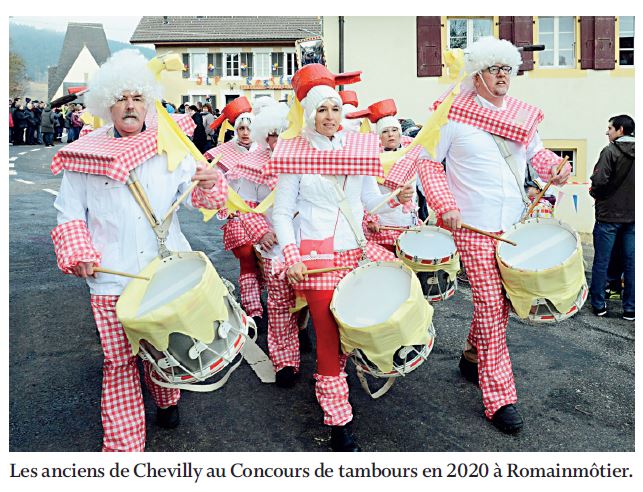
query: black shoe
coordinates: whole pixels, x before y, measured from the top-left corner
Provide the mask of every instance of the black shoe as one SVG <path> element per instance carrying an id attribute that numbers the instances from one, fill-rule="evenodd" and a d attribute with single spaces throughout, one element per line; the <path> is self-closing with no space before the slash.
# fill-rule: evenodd
<path id="1" fill-rule="evenodd" d="M 297 374 L 292 366 L 286 366 L 280 370 L 276 372 L 275 376 L 276 380 L 275 383 L 278 387 L 285 388 L 289 388 L 293 387 L 295 383 L 297 378 Z"/>
<path id="2" fill-rule="evenodd" d="M 466 380 L 475 384 L 479 386 L 478 371 L 478 364 L 471 362 L 465 358 L 464 354 L 462 354 L 459 364 L 460 373 Z"/>
<path id="3" fill-rule="evenodd" d="M 310 336 L 309 330 L 307 327 L 299 331 L 298 335 L 299 343 L 300 353 L 311 353 L 313 349 L 312 342 Z"/>
<path id="4" fill-rule="evenodd" d="M 354 437 L 351 432 L 349 424 L 342 426 L 331 426 L 331 447 L 334 452 L 360 452 L 361 449 L 356 442 Z"/>
<path id="5" fill-rule="evenodd" d="M 176 428 L 179 424 L 179 414 L 178 405 L 173 405 L 166 408 L 157 407 L 156 422 L 161 428 L 170 429 Z"/>
<path id="6" fill-rule="evenodd" d="M 594 315 L 601 317 L 606 315 L 607 313 L 607 308 L 605 304 L 602 308 L 596 308 L 592 306 L 592 311 Z"/>
<path id="7" fill-rule="evenodd" d="M 524 423 L 522 418 L 513 404 L 509 404 L 502 407 L 496 411 L 491 420 L 493 425 L 501 431 L 501 432 L 509 434 L 515 434 L 522 428 Z"/>
<path id="8" fill-rule="evenodd" d="M 623 319 L 626 320 L 631 321 L 635 321 L 635 311 L 624 311 L 623 314 Z"/>

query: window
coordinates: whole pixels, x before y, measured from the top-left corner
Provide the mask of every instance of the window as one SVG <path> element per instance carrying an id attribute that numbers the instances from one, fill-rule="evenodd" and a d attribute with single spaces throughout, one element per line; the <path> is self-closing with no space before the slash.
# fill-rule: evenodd
<path id="1" fill-rule="evenodd" d="M 272 66 L 271 65 L 272 76 L 282 76 L 284 73 L 284 53 L 280 53 L 276 52 L 278 53 L 273 53 L 271 58 Z"/>
<path id="2" fill-rule="evenodd" d="M 285 76 L 293 76 L 297 69 L 296 59 L 296 55 L 293 51 L 293 53 L 285 53 Z"/>
<path id="3" fill-rule="evenodd" d="M 190 100 L 188 95 L 182 95 L 181 98 L 181 106 Z"/>
<path id="4" fill-rule="evenodd" d="M 239 77 L 240 73 L 239 54 L 233 54 L 229 53 L 225 55 L 225 67 L 224 76 L 229 77 Z"/>
<path id="5" fill-rule="evenodd" d="M 241 77 L 253 77 L 255 72 L 254 73 L 254 69 L 253 60 L 254 60 L 253 53 L 240 53 L 241 68 Z"/>
<path id="6" fill-rule="evenodd" d="M 571 68 L 575 67 L 575 19 L 571 16 L 565 17 L 539 17 L 539 33 L 538 42 L 545 45 L 545 50 L 539 53 L 539 65 L 542 67 L 564 67 Z"/>
<path id="7" fill-rule="evenodd" d="M 182 72 L 182 77 L 185 78 L 189 78 L 190 76 L 190 57 L 189 53 L 183 53 L 182 56 L 183 67 Z"/>
<path id="8" fill-rule="evenodd" d="M 448 48 L 465 48 L 472 43 L 478 40 L 480 37 L 493 35 L 493 18 L 452 18 L 448 20 Z"/>
<path id="9" fill-rule="evenodd" d="M 571 167 L 571 175 L 576 176 L 577 166 L 576 167 L 577 159 L 577 153 L 575 149 L 550 149 L 552 152 L 562 158 L 568 157 L 568 161 Z"/>
<path id="10" fill-rule="evenodd" d="M 270 53 L 254 53 L 255 63 L 255 78 L 266 79 L 272 76 L 270 63 L 271 61 Z"/>
<path id="11" fill-rule="evenodd" d="M 222 54 L 220 53 L 209 53 L 208 56 L 208 76 L 211 77 L 215 76 L 219 76 L 219 77 L 223 75 L 223 71 Z"/>
<path id="12" fill-rule="evenodd" d="M 621 16 L 619 19 L 619 65 L 624 66 L 634 66 L 634 16 Z"/>
<path id="13" fill-rule="evenodd" d="M 207 73 L 207 53 L 191 53 L 191 63 L 190 70 L 191 78 L 196 78 L 194 77 L 200 76 L 204 77 Z"/>

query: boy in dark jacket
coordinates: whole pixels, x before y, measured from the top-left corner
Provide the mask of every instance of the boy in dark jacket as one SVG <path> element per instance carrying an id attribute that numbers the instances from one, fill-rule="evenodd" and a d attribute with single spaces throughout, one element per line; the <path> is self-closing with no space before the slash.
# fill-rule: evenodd
<path id="1" fill-rule="evenodd" d="M 602 150 L 591 178 L 590 195 L 595 198 L 595 215 L 596 221 L 593 232 L 594 246 L 594 258 L 590 291 L 592 308 L 595 315 L 604 316 L 607 312 L 605 301 L 605 287 L 609 262 L 617 235 L 621 241 L 621 254 L 624 270 L 624 287 L 622 295 L 623 309 L 623 318 L 633 322 L 635 318 L 634 239 L 635 229 L 634 225 L 635 221 L 634 199 L 635 187 L 634 179 L 635 141 L 634 136 L 635 124 L 633 119 L 626 115 L 618 115 L 609 120 L 607 133 L 610 143 Z"/>

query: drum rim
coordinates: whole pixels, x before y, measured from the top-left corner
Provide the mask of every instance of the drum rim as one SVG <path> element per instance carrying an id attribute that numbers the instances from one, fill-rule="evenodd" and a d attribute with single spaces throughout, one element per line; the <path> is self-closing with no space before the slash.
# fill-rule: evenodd
<path id="1" fill-rule="evenodd" d="M 443 228 L 432 225 L 424 225 L 417 228 L 404 231 L 395 239 L 396 253 L 398 257 L 403 257 L 414 263 L 432 265 L 448 263 L 454 259 L 458 253 L 457 246 L 451 232 Z M 419 259 L 417 256 L 412 256 L 406 253 L 401 249 L 400 240 L 403 235 L 409 233 L 419 233 L 424 230 L 435 230 L 439 233 L 446 235 L 451 238 L 454 244 L 454 252 L 448 256 L 430 260 Z"/>
<path id="2" fill-rule="evenodd" d="M 548 272 L 548 271 L 560 268 L 568 262 L 573 259 L 580 249 L 581 253 L 581 261 L 582 259 L 582 245 L 578 233 L 568 224 L 558 219 L 551 217 L 553 218 L 532 218 L 528 219 L 523 222 L 518 222 L 514 224 L 500 236 L 504 239 L 510 239 L 509 232 L 513 231 L 532 223 L 549 222 L 555 222 L 567 231 L 571 233 L 575 240 L 576 246 L 572 254 L 562 262 L 560 264 L 547 268 L 535 270 L 520 268 L 514 266 L 507 263 L 500 254 L 500 248 L 503 242 L 497 241 L 495 252 L 496 260 L 506 268 L 510 269 L 517 272 L 534 273 Z"/>

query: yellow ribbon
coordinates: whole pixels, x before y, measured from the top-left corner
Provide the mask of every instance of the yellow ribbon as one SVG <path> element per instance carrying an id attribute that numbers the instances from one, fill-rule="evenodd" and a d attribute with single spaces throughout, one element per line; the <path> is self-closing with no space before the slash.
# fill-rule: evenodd
<path id="1" fill-rule="evenodd" d="M 157 141 L 157 154 L 166 153 L 168 160 L 168 171 L 173 172 L 184 158 L 189 154 L 193 156 L 197 162 L 206 160 L 202 154 L 169 114 L 160 102 L 156 100 L 155 105 L 157 113 L 158 126 Z"/>
<path id="2" fill-rule="evenodd" d="M 443 58 L 449 70 L 449 77 L 456 81 L 452 89 L 435 111 L 429 115 L 428 119 L 410 144 L 402 149 L 392 152 L 385 152 L 379 155 L 382 163 L 384 174 L 387 175 L 394 163 L 417 145 L 421 145 L 430 155 L 434 156 L 440 137 L 440 129 L 448 122 L 448 115 L 455 97 L 460 93 L 460 87 L 463 80 L 467 74 L 463 69 L 464 65 L 464 52 L 460 48 L 452 50 L 446 50 Z"/>
<path id="3" fill-rule="evenodd" d="M 219 144 L 223 143 L 225 137 L 226 131 L 230 130 L 234 131 L 234 128 L 226 118 L 220 128 L 218 136 L 218 144 Z"/>
<path id="4" fill-rule="evenodd" d="M 147 66 L 154 75 L 159 82 L 161 78 L 161 72 L 165 70 L 170 71 L 179 71 L 183 69 L 183 64 L 179 55 L 175 53 L 162 55 L 153 58 L 148 62 Z"/>
<path id="5" fill-rule="evenodd" d="M 232 188 L 228 187 L 227 201 L 225 206 L 230 214 L 238 211 L 244 213 L 252 213 L 263 214 L 274 204 L 275 190 L 274 190 L 255 208 L 250 207 Z M 200 210 L 204 216 L 203 221 L 206 222 L 212 219 L 212 218 L 219 210 L 210 210 L 202 208 Z"/>
<path id="6" fill-rule="evenodd" d="M 369 133 L 373 130 L 371 130 L 371 126 L 369 121 L 367 118 L 363 118 L 360 127 L 360 133 Z"/>
<path id="7" fill-rule="evenodd" d="M 287 117 L 289 122 L 289 126 L 287 130 L 280 135 L 280 139 L 288 140 L 296 137 L 300 134 L 303 127 L 304 119 L 303 108 L 297 97 L 295 97 L 294 102 L 291 107 Z"/>
<path id="8" fill-rule="evenodd" d="M 104 126 L 104 122 L 101 118 L 94 116 L 90 113 L 86 111 L 84 111 L 81 116 L 81 120 L 86 124 L 91 126 L 95 129 L 99 128 L 103 126 Z"/>

